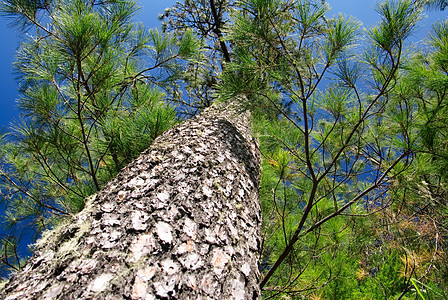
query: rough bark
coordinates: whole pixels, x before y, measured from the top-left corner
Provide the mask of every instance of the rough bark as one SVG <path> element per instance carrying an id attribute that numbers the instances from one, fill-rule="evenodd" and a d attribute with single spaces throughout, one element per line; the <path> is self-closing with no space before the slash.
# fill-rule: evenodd
<path id="1" fill-rule="evenodd" d="M 258 261 L 261 217 L 258 196 L 258 188 L 260 176 L 260 157 L 256 143 L 252 137 L 248 113 L 237 113 L 233 104 L 210 107 L 196 118 L 187 121 L 161 135 L 149 149 L 121 171 L 119 175 L 88 201 L 85 209 L 68 222 L 45 234 L 37 243 L 35 253 L 23 269 L 9 281 L 0 293 L 0 299 L 254 299 L 260 299 Z"/>

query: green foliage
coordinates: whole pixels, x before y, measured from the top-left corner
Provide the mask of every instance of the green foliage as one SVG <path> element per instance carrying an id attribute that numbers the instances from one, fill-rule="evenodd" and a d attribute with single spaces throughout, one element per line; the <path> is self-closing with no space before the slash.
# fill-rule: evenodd
<path id="1" fill-rule="evenodd" d="M 447 99 L 445 95 L 448 87 L 446 79 L 446 75 L 448 40 L 447 22 L 438 22 L 433 27 L 433 32 L 430 36 L 428 43 L 431 47 L 429 51 L 416 53 L 403 70 L 399 87 L 396 94 L 396 105 L 412 107 L 413 121 L 408 132 L 414 136 L 412 145 L 415 152 L 415 157 L 413 163 L 407 171 L 402 175 L 394 189 L 394 197 L 407 200 L 392 206 L 390 214 L 399 215 L 395 218 L 399 220 L 401 225 L 396 227 L 396 235 L 400 238 L 407 249 L 414 249 L 416 257 L 420 257 L 422 268 L 426 270 L 426 277 L 416 271 L 412 285 L 424 289 L 424 296 L 436 299 L 443 299 L 443 295 L 447 294 L 446 269 L 447 257 L 444 250 L 447 246 L 446 238 L 448 235 L 446 218 L 448 214 L 447 189 L 447 122 L 446 115 Z"/>
<path id="2" fill-rule="evenodd" d="M 254 111 L 256 128 L 264 158 L 261 197 L 264 216 L 263 269 L 264 276 L 261 285 L 267 298 L 290 297 L 294 299 L 313 297 L 336 299 L 360 298 L 397 297 L 409 290 L 409 273 L 401 277 L 403 243 L 397 249 L 372 228 L 379 226 L 374 216 L 375 212 L 387 209 L 394 200 L 391 194 L 393 186 L 409 167 L 419 131 L 414 126 L 419 119 L 413 110 L 419 107 L 410 101 L 403 103 L 395 91 L 405 91 L 400 82 L 400 69 L 406 59 L 405 41 L 421 17 L 421 8 L 410 1 L 386 1 L 376 7 L 381 19 L 377 26 L 365 31 L 366 44 L 356 44 L 361 34 L 360 23 L 352 18 L 340 15 L 327 20 L 328 5 L 312 1 L 249 0 L 239 2 L 232 14 L 233 23 L 226 36 L 233 49 L 232 62 L 226 65 L 219 88 L 219 96 L 223 99 L 244 93 L 248 100 L 244 105 Z M 403 238 L 400 233 L 393 238 Z M 369 253 L 378 253 L 371 257 Z"/>

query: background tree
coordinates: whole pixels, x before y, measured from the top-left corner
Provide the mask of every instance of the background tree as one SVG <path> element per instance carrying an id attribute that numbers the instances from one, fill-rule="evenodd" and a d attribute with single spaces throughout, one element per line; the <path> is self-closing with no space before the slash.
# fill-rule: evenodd
<path id="1" fill-rule="evenodd" d="M 229 13 L 235 6 L 234 1 L 222 0 L 202 0 L 198 1 L 189 1 L 177 2 L 173 8 L 167 8 L 159 17 L 163 21 L 162 26 L 163 30 L 176 36 L 181 37 L 191 29 L 202 43 L 202 50 L 201 55 L 194 60 L 190 60 L 187 66 L 179 74 L 179 79 L 178 84 L 174 86 L 174 96 L 172 97 L 179 107 L 177 111 L 187 116 L 191 116 L 196 114 L 204 108 L 210 106 L 213 100 L 213 95 L 215 91 L 215 86 L 219 80 L 223 68 L 226 63 L 230 62 L 230 56 L 231 50 L 225 39 L 225 32 L 227 27 L 230 26 Z M 184 94 L 189 97 L 183 97 Z"/>
<path id="2" fill-rule="evenodd" d="M 356 217 L 370 214 L 389 205 L 388 191 L 394 178 L 406 169 L 411 157 L 410 144 L 406 129 L 399 126 L 393 119 L 393 114 L 386 111 L 391 92 L 395 86 L 405 50 L 405 40 L 420 17 L 420 11 L 409 1 L 388 1 L 376 7 L 382 18 L 379 24 L 367 32 L 368 44 L 365 50 L 355 44 L 358 36 L 359 23 L 350 18 L 339 16 L 332 19 L 324 18 L 329 9 L 327 5 L 309 1 L 254 1 L 244 1 L 234 15 L 234 23 L 228 35 L 236 57 L 226 69 L 220 91 L 222 96 L 244 93 L 250 95 L 248 105 L 262 108 L 275 107 L 279 120 L 266 126 L 259 131 L 266 146 L 264 155 L 277 174 L 277 181 L 270 178 L 271 200 L 263 202 L 265 212 L 270 212 L 264 231 L 270 233 L 264 245 L 265 276 L 261 283 L 267 297 L 278 297 L 282 294 L 297 295 L 329 285 L 323 294 L 329 297 L 342 297 L 341 291 L 331 290 L 329 284 L 344 275 L 338 258 L 356 259 L 357 252 L 345 250 L 356 241 L 350 233 L 357 229 Z"/>
<path id="3" fill-rule="evenodd" d="M 21 83 L 19 105 L 23 116 L 12 131 L 3 137 L 0 174 L 2 197 L 6 210 L 4 222 L 7 234 L 1 240 L 3 267 L 20 268 L 21 264 L 18 260 L 17 242 L 23 234 L 36 236 L 59 220 L 82 210 L 84 206 L 86 197 L 98 191 L 124 166 L 145 149 L 156 137 L 176 123 L 176 115 L 173 107 L 166 104 L 163 88 L 170 85 L 167 81 L 178 68 L 181 59 L 190 56 L 198 45 L 187 31 L 182 41 L 161 34 L 156 30 L 147 30 L 143 26 L 130 22 L 137 9 L 134 1 L 3 1 L 1 11 L 13 20 L 13 24 L 30 35 L 19 48 L 15 65 Z"/>
<path id="4" fill-rule="evenodd" d="M 402 246 L 406 251 L 400 255 L 404 265 L 401 271 L 406 274 L 411 282 L 407 283 L 409 290 L 417 284 L 427 297 L 442 298 L 448 294 L 446 281 L 447 275 L 446 265 L 447 261 L 446 250 L 447 225 L 446 221 L 448 217 L 446 187 L 446 111 L 446 70 L 448 39 L 448 24 L 444 21 L 440 21 L 434 24 L 432 33 L 427 41 L 429 50 L 419 50 L 406 65 L 402 73 L 402 79 L 397 87 L 393 103 L 398 106 L 405 106 L 412 107 L 412 123 L 409 132 L 413 135 L 415 158 L 410 168 L 400 177 L 391 194 L 397 199 L 396 204 L 387 209 L 383 216 L 383 224 L 392 228 L 389 239 L 393 242 Z"/>

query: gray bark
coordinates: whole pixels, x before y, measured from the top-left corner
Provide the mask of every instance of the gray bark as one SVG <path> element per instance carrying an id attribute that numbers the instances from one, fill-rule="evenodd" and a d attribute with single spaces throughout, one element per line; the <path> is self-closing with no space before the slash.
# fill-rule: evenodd
<path id="1" fill-rule="evenodd" d="M 35 253 L 23 269 L 13 277 L 0 292 L 1 299 L 256 299 L 260 299 L 258 262 L 261 216 L 258 198 L 258 188 L 260 177 L 260 157 L 256 143 L 252 136 L 249 113 L 238 114 L 232 104 L 210 107 L 200 115 L 177 126 L 157 138 L 152 146 L 124 169 L 96 195 L 88 199 L 86 208 L 67 223 L 48 232 L 37 242 Z"/>

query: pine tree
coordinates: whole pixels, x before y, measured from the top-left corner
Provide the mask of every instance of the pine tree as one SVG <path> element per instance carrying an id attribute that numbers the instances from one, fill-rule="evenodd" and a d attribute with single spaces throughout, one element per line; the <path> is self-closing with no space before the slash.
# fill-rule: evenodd
<path id="1" fill-rule="evenodd" d="M 411 166 L 399 179 L 399 184 L 395 185 L 393 196 L 398 199 L 397 204 L 386 211 L 384 219 L 395 227 L 393 240 L 398 240 L 408 252 L 402 254 L 403 267 L 402 272 L 406 274 L 408 279 L 407 290 L 414 289 L 418 284 L 428 298 L 445 298 L 448 292 L 446 279 L 447 273 L 446 238 L 448 234 L 446 219 L 448 215 L 447 191 L 446 187 L 447 179 L 446 173 L 447 167 L 447 134 L 446 105 L 447 101 L 446 92 L 448 87 L 446 83 L 447 73 L 448 25 L 447 21 L 438 21 L 433 25 L 433 29 L 427 42 L 430 46 L 429 49 L 422 49 L 416 53 L 403 69 L 402 78 L 396 92 L 394 101 L 395 105 L 412 107 L 413 123 L 408 125 L 414 141 L 413 146 L 415 157 Z"/>
<path id="2" fill-rule="evenodd" d="M 40 239 L 34 250 L 34 255 L 18 273 L 8 281 L 0 294 L 4 299 L 33 299 L 46 298 L 69 299 L 117 299 L 190 298 L 195 299 L 208 298 L 259 299 L 257 258 L 261 220 L 258 198 L 259 172 L 259 154 L 250 129 L 250 116 L 243 113 L 236 99 L 220 105 L 215 104 L 197 118 L 186 121 L 161 135 L 147 151 L 121 171 L 117 177 L 89 199 L 83 198 L 85 205 L 80 213 L 66 219 Z M 95 52 L 87 46 L 87 50 L 71 51 L 74 56 L 76 76 L 72 76 L 75 82 L 67 87 L 70 96 L 75 94 L 78 107 L 88 106 L 88 113 L 99 113 L 99 118 L 76 116 L 83 133 L 83 121 L 102 124 L 101 116 L 106 109 L 97 105 L 94 91 L 103 96 L 107 104 L 116 97 L 121 100 L 123 86 L 118 85 L 119 93 L 108 88 L 116 86 L 90 86 L 86 79 L 96 77 L 83 69 L 83 58 Z M 59 26 L 64 28 L 74 22 L 76 27 L 66 30 L 70 33 L 91 29 L 90 19 L 114 7 L 130 10 L 133 3 L 120 1 L 110 3 L 77 1 Z M 188 31 L 179 42 L 178 53 L 162 60 L 158 55 L 154 65 L 158 67 L 170 60 L 196 52 Z M 157 54 L 170 51 L 171 40 L 158 37 L 152 41 Z M 89 39 L 81 35 L 82 40 L 69 42 L 77 47 L 84 46 Z M 24 12 L 17 3 L 11 3 L 11 12 Z M 104 71 L 101 63 L 96 61 L 92 67 L 100 73 Z M 152 69 L 152 67 L 137 70 L 133 79 Z M 60 8 L 56 2 L 42 9 L 51 11 Z M 117 104 L 116 111 L 122 111 L 128 103 L 123 101 Z M 105 149 L 111 151 L 111 160 L 115 162 L 113 143 Z M 81 145 L 87 150 L 81 157 L 89 157 L 86 139 Z M 50 113 L 42 117 L 42 122 L 52 121 Z M 98 191 L 102 185 L 94 179 L 90 178 Z M 145 100 L 131 93 L 129 99 Z M 110 24 L 98 21 L 98 25 L 110 28 Z M 65 91 L 51 80 L 58 91 Z M 80 166 L 91 166 L 89 159 Z M 144 132 L 144 137 L 151 136 L 154 132 Z M 92 41 L 94 48 L 103 44 Z M 77 24 L 76 18 L 79 13 L 82 17 Z M 125 67 L 133 63 L 125 59 Z M 155 80 L 147 74 L 143 79 Z M 148 124 L 152 119 L 146 118 L 143 123 Z M 106 154 L 101 154 L 98 159 L 103 160 Z M 55 64 L 56 73 L 62 71 Z M 91 125 L 88 132 L 96 130 Z M 146 41 L 140 45 L 147 48 Z M 119 28 L 127 30 L 121 23 Z M 70 107 L 72 101 L 65 101 Z M 34 279 L 28 278 L 32 272 Z M 90 183 L 83 179 L 82 184 Z"/>
<path id="3" fill-rule="evenodd" d="M 356 240 L 343 235 L 357 230 L 355 218 L 371 215 L 389 205 L 388 191 L 395 177 L 406 169 L 411 155 L 410 142 L 404 128 L 397 126 L 386 108 L 397 80 L 405 49 L 405 42 L 419 18 L 420 9 L 409 1 L 388 1 L 378 5 L 377 10 L 382 18 L 377 26 L 367 31 L 367 45 L 357 45 L 360 25 L 356 20 L 340 15 L 330 19 L 326 17 L 329 7 L 325 4 L 309 1 L 244 1 L 234 15 L 235 22 L 227 36 L 237 57 L 225 70 L 220 92 L 226 96 L 243 93 L 249 95 L 246 105 L 262 111 L 276 111 L 280 120 L 263 127 L 261 133 L 268 149 L 264 154 L 278 177 L 270 186 L 272 197 L 263 203 L 266 212 L 270 212 L 270 222 L 264 225 L 268 234 L 264 243 L 265 272 L 261 285 L 267 296 L 300 295 L 328 288 L 326 297 L 344 297 L 330 291 L 331 282 L 338 279 L 341 268 L 335 259 Z M 350 253 L 355 261 L 359 252 L 354 251 Z M 327 266 L 318 269 L 319 264 Z"/>

